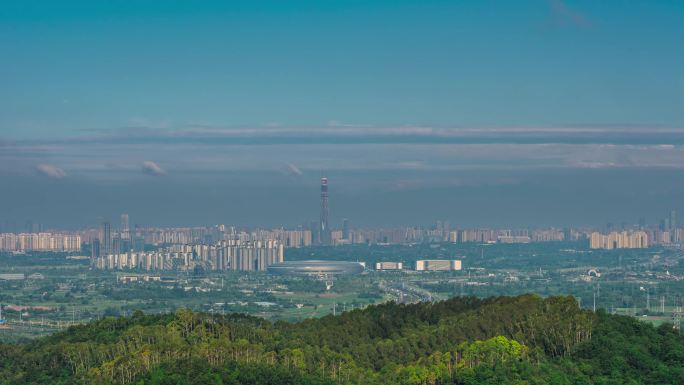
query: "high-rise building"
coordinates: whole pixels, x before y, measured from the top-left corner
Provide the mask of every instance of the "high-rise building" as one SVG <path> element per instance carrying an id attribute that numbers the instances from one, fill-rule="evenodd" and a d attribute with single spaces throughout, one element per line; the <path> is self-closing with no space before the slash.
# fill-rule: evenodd
<path id="1" fill-rule="evenodd" d="M 321 205 L 320 210 L 319 233 L 319 243 L 325 245 L 331 244 L 330 230 L 328 224 L 329 213 L 328 196 L 328 177 L 321 177 Z"/>
<path id="2" fill-rule="evenodd" d="M 669 214 L 669 226 L 668 231 L 670 236 L 669 239 L 669 243 L 678 243 L 680 240 L 677 235 L 677 225 L 676 212 L 675 210 L 671 210 Z"/>
<path id="3" fill-rule="evenodd" d="M 320 239 L 319 224 L 317 221 L 310 221 L 309 224 L 309 229 L 311 233 L 312 239 L 312 243 L 317 244 L 318 244 Z"/>
<path id="4" fill-rule="evenodd" d="M 81 238 L 79 235 L 71 234 L 35 233 L 22 233 L 18 234 L 10 233 L 0 234 L 0 251 L 17 251 L 21 252 L 26 251 L 80 251 L 81 247 Z"/>
<path id="5" fill-rule="evenodd" d="M 344 218 L 343 221 L 343 227 L 342 234 L 342 238 L 346 240 L 350 240 L 350 231 L 349 220 L 346 218 Z"/>
<path id="6" fill-rule="evenodd" d="M 670 222 L 669 218 L 662 218 L 660 222 L 659 229 L 662 231 L 668 231 L 670 228 Z"/>
<path id="7" fill-rule="evenodd" d="M 606 249 L 641 248 L 648 248 L 649 242 L 647 233 L 643 231 L 624 231 L 622 232 L 612 232 L 608 234 L 602 234 L 598 232 L 594 232 L 589 235 L 590 249 Z M 663 242 L 669 241 L 669 234 L 668 233 L 667 239 Z"/>
<path id="8" fill-rule="evenodd" d="M 121 216 L 121 238 L 124 239 L 130 239 L 129 215 L 127 213 L 123 213 Z"/>
<path id="9" fill-rule="evenodd" d="M 102 255 L 107 255 L 112 253 L 112 243 L 111 224 L 108 222 L 103 222 L 102 225 L 100 237 L 100 246 Z"/>
<path id="10" fill-rule="evenodd" d="M 200 244 L 192 244 L 174 245 L 150 252 L 126 252 L 103 255 L 92 260 L 93 267 L 100 269 L 122 269 L 137 268 L 147 270 L 173 270 L 190 271 L 196 267 L 214 270 L 257 271 L 265 271 L 269 265 L 284 262 L 284 244 L 278 240 L 257 241 L 224 240 L 214 245 Z"/>
<path id="11" fill-rule="evenodd" d="M 95 238 L 90 241 L 91 250 L 91 261 L 93 261 L 97 258 L 101 256 L 100 244 L 100 240 L 96 238 Z"/>
<path id="12" fill-rule="evenodd" d="M 124 250 L 123 241 L 120 235 L 118 234 L 113 237 L 112 242 L 112 247 L 110 251 L 113 254 L 118 254 L 120 253 Z"/>
<path id="13" fill-rule="evenodd" d="M 26 230 L 24 230 L 28 233 L 40 233 L 44 230 L 42 230 L 42 225 L 39 223 L 34 222 L 30 220 L 26 222 Z"/>

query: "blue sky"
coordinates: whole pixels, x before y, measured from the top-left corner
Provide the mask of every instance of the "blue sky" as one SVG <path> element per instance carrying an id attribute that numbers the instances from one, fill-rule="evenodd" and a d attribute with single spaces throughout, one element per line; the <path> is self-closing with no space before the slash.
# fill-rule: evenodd
<path id="1" fill-rule="evenodd" d="M 96 217 L 115 216 L 118 210 L 138 211 L 147 223 L 213 222 L 295 224 L 316 217 L 316 180 L 322 168 L 337 176 L 337 216 L 351 216 L 358 223 L 382 224 L 443 219 L 481 224 L 586 223 L 657 215 L 679 201 L 684 152 L 684 1 L 535 0 L 507 1 L 58 1 L 5 0 L 0 11 L 0 175 L 14 187 L 1 193 L 0 217 L 74 226 Z M 549 208 L 535 217 L 530 210 L 540 201 L 539 186 L 565 175 L 554 183 L 584 186 L 583 194 L 545 185 Z M 499 190 L 515 192 L 496 200 L 488 218 L 458 203 L 498 194 Z M 163 190 L 168 199 L 156 205 L 141 201 L 130 186 L 150 192 Z M 602 191 L 605 209 L 577 210 L 591 195 L 594 188 Z M 245 207 L 258 190 L 260 210 L 219 207 L 229 197 Z M 186 201 L 204 202 L 169 215 L 167 206 Z M 652 206 L 624 214 L 622 206 L 642 207 L 642 196 L 651 196 Z M 563 211 L 550 210 L 554 198 L 571 204 Z M 628 181 L 648 175 L 651 184 L 631 186 Z M 284 185 L 291 196 L 277 194 Z M 66 218 L 78 206 L 80 214 Z M 293 201 L 291 211 L 281 209 Z"/>
<path id="2" fill-rule="evenodd" d="M 680 1 L 586 1 L 582 0 L 462 1 L 82 1 L 21 1 L 4 1 L 0 16 L 0 42 L 5 60 L 0 61 L 3 86 L 0 90 L 0 130 L 8 137 L 32 137 L 78 135 L 79 130 L 140 126 L 183 127 L 189 125 L 234 126 L 324 126 L 332 122 L 376 126 L 418 125 L 451 126 L 683 125 L 684 53 L 684 4 Z"/>

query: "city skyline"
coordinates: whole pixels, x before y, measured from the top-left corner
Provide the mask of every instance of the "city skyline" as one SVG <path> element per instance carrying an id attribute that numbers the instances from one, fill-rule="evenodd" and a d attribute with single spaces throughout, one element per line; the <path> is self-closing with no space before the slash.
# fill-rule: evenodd
<path id="1" fill-rule="evenodd" d="M 684 243 L 684 230 L 676 219 L 676 210 L 670 210 L 667 215 L 656 225 L 646 223 L 640 219 L 638 224 L 618 224 L 608 223 L 603 226 L 578 228 L 564 227 L 505 228 L 452 226 L 449 222 L 440 220 L 429 226 L 408 226 L 389 228 L 358 228 L 351 226 L 348 219 L 344 219 L 341 227 L 328 227 L 326 239 L 321 237 L 322 221 L 309 227 L 305 224 L 290 228 L 252 228 L 222 224 L 209 226 L 185 227 L 146 227 L 136 224 L 133 232 L 128 228 L 128 213 L 121 214 L 122 221 L 121 226 L 112 228 L 110 222 L 105 221 L 97 228 L 83 229 L 76 231 L 54 231 L 6 233 L 0 232 L 0 251 L 82 251 L 84 246 L 93 259 L 124 254 L 144 252 L 146 246 L 201 244 L 206 245 L 218 242 L 279 242 L 284 248 L 296 248 L 312 246 L 340 246 L 354 244 L 405 244 L 441 242 L 456 243 L 501 243 L 506 244 L 568 241 L 588 244 L 592 249 L 645 248 L 654 245 L 679 246 Z"/>
<path id="2" fill-rule="evenodd" d="M 371 225 L 353 222 L 353 227 L 362 228 L 429 228 L 437 226 L 442 223 L 450 224 L 458 228 L 509 228 L 514 229 L 569 228 L 583 228 L 604 229 L 609 231 L 618 230 L 648 228 L 657 228 L 664 231 L 680 228 L 676 209 L 667 209 L 660 214 L 656 213 L 649 213 L 647 220 L 645 215 L 630 220 L 616 221 L 607 220 L 586 224 L 513 224 L 497 225 L 490 223 L 481 223 L 477 224 L 452 221 L 446 218 L 432 219 L 417 223 L 405 222 L 386 225 Z M 319 202 L 319 219 L 315 221 L 304 220 L 272 225 L 268 224 L 257 224 L 239 223 L 222 220 L 215 223 L 151 223 L 144 221 L 133 221 L 135 230 L 130 229 L 128 212 L 113 216 L 121 218 L 121 226 L 112 228 L 120 231 L 120 239 L 129 239 L 140 228 L 194 228 L 212 226 L 228 226 L 241 229 L 277 228 L 292 229 L 308 229 L 312 234 L 312 242 L 321 243 L 319 236 L 323 224 L 324 208 L 328 208 L 328 201 L 321 196 Z M 101 233 L 107 228 L 112 229 L 110 220 L 101 221 L 103 217 L 99 217 L 100 221 L 93 219 L 77 226 L 55 226 L 49 227 L 40 222 L 30 219 L 23 222 L 11 221 L 0 222 L 0 233 L 31 234 L 66 231 L 76 231 L 99 228 Z M 340 214 L 338 220 L 325 224 L 329 231 L 337 231 L 346 232 L 350 231 L 350 218 Z M 326 218 L 330 213 L 326 211 Z"/>

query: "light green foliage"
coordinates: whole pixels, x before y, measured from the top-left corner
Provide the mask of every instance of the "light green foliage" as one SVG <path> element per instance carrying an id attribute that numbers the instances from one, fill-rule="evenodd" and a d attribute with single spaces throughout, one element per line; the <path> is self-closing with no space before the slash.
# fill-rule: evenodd
<path id="1" fill-rule="evenodd" d="M 139 312 L 128 318 L 109 318 L 40 339 L 26 346 L 0 345 L 0 384 L 362 384 L 436 385 L 441 384 L 676 384 L 684 382 L 684 339 L 667 327 L 657 329 L 629 318 L 580 310 L 572 297 L 541 298 L 531 295 L 483 299 L 464 297 L 441 302 L 406 305 L 390 303 L 298 323 L 270 322 L 263 319 L 237 314 L 222 316 L 197 313 L 184 309 L 172 314 L 150 316 Z"/>
<path id="2" fill-rule="evenodd" d="M 484 341 L 476 341 L 472 343 L 465 342 L 459 346 L 459 355 L 462 357 L 459 363 L 459 367 L 467 367 L 471 368 L 484 363 L 491 365 L 505 363 L 510 360 L 523 358 L 527 352 L 527 348 L 515 340 L 511 340 L 503 336 L 497 336 Z"/>

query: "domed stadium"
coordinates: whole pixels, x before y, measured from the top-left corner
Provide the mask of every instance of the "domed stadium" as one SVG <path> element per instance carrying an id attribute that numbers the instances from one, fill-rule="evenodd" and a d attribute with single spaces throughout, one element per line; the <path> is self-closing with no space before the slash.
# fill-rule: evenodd
<path id="1" fill-rule="evenodd" d="M 291 261 L 273 264 L 267 267 L 267 271 L 271 274 L 278 275 L 344 275 L 359 274 L 364 271 L 364 266 L 358 262 L 336 261 L 310 260 L 304 260 L 300 261 Z"/>

